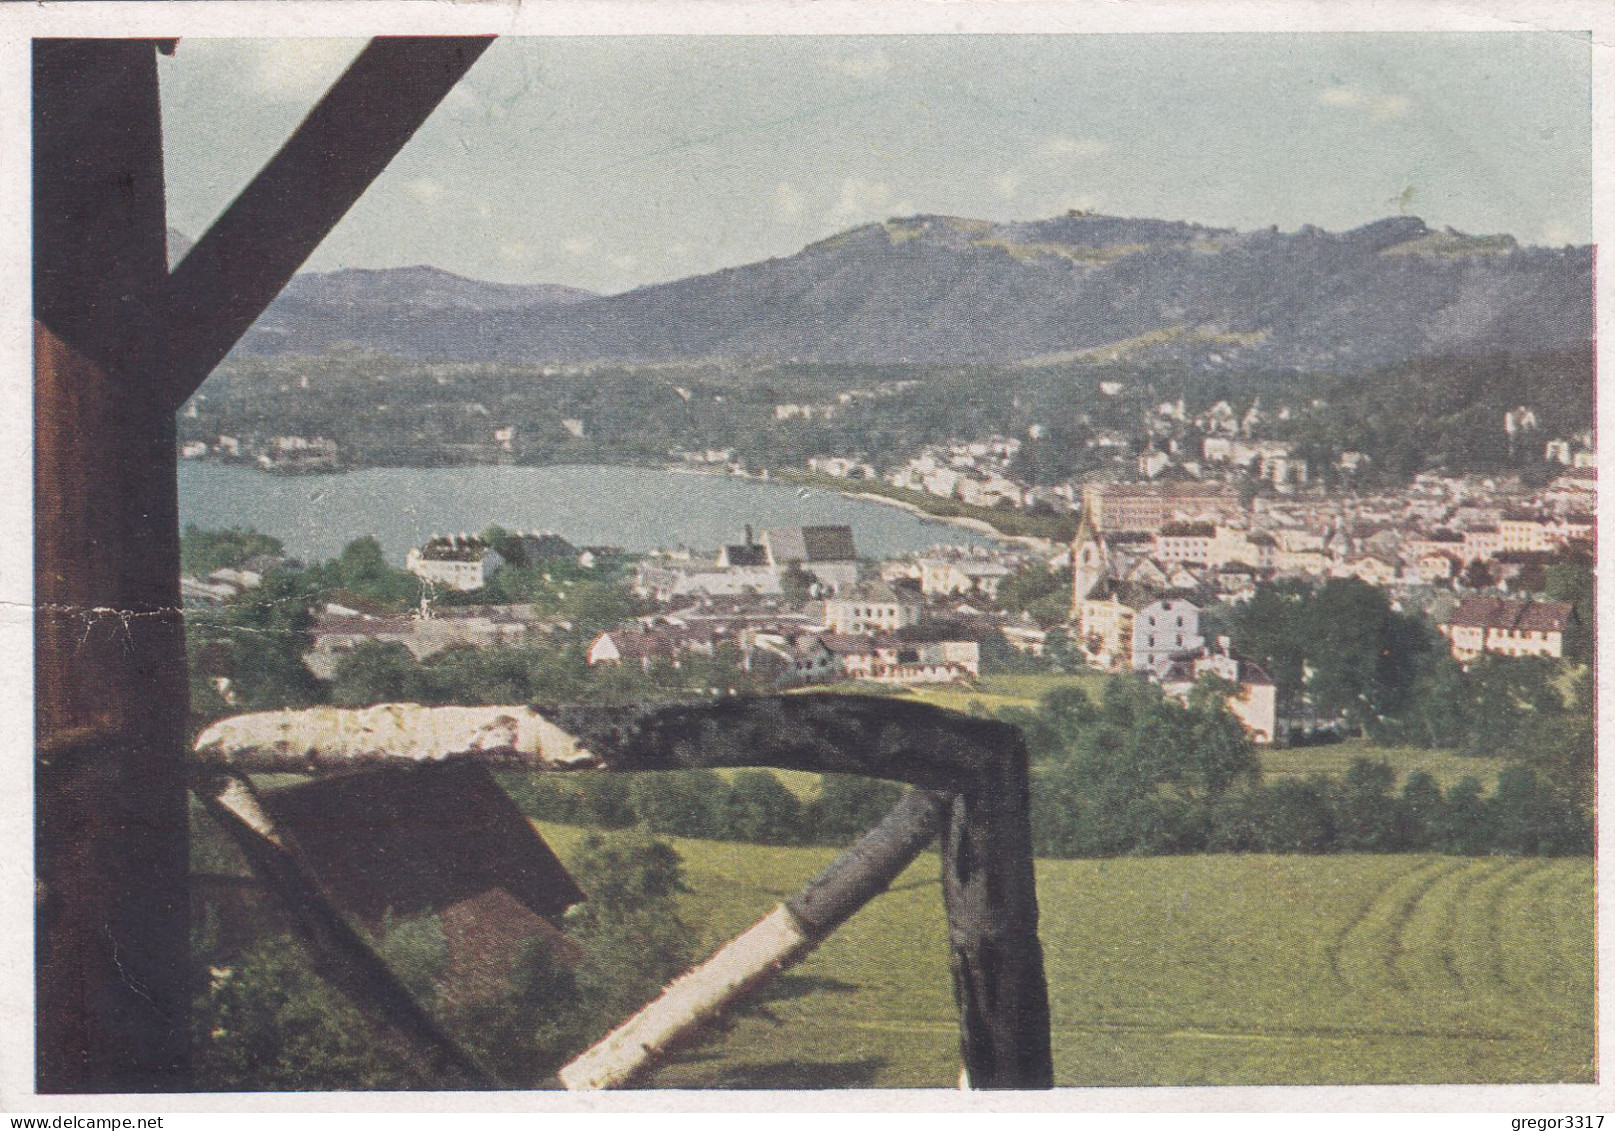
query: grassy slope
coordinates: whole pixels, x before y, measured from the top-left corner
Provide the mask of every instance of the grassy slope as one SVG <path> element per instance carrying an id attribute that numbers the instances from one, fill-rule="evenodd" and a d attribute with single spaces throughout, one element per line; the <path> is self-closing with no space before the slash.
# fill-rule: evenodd
<path id="1" fill-rule="evenodd" d="M 1498 758 L 1468 757 L 1446 750 L 1436 750 L 1407 746 L 1381 746 L 1355 739 L 1330 746 L 1274 749 L 1261 751 L 1264 776 L 1267 780 L 1290 776 L 1318 774 L 1343 777 L 1353 759 L 1360 757 L 1387 761 L 1397 773 L 1399 784 L 1410 773 L 1420 770 L 1429 772 L 1446 790 L 1467 776 L 1475 776 L 1488 791 L 1507 761 Z"/>
<path id="2" fill-rule="evenodd" d="M 1589 860 L 1356 857 L 1205 857 L 1041 862 L 1038 877 L 1052 998 L 1057 1078 L 1064 1085 L 1429 1083 L 1591 1080 L 1593 1051 L 1592 870 Z M 956 1035 L 935 857 L 924 858 L 802 966 L 778 981 L 768 1002 L 660 1072 L 662 1087 L 951 1087 L 957 1075 Z M 708 948 L 744 928 L 822 867 L 831 852 L 682 841 L 690 889 L 684 909 Z M 581 835 L 577 830 L 545 827 L 563 856 Z"/>

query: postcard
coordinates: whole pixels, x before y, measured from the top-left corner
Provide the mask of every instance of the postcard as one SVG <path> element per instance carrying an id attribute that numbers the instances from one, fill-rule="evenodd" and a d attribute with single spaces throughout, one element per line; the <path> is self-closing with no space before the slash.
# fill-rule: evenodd
<path id="1" fill-rule="evenodd" d="M 751 4 L 46 3 L 5 12 L 5 329 L 13 543 L 0 552 L 9 649 L 4 1105 L 20 1113 L 892 1110 L 1480 1112 L 1594 1121 L 1610 1106 L 1600 1022 L 1600 719 L 1599 350 L 1606 349 L 1611 17 L 1583 3 L 1392 5 L 1000 3 Z"/>

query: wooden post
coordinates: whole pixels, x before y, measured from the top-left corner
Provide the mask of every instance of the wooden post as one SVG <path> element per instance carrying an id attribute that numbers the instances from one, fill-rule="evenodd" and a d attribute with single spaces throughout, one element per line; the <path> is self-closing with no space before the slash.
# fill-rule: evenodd
<path id="1" fill-rule="evenodd" d="M 189 1024 L 186 767 L 187 679 L 180 601 L 175 436 L 173 413 L 153 392 L 149 360 L 139 345 L 160 315 L 151 302 L 167 272 L 155 42 L 35 40 L 33 51 L 35 347 L 36 839 L 36 1085 L 41 1092 L 183 1091 L 188 1086 Z"/>
<path id="2" fill-rule="evenodd" d="M 881 821 L 796 895 L 717 951 L 712 957 L 668 986 L 660 996 L 558 1072 L 562 1084 L 571 1091 L 627 1087 L 780 972 L 801 960 L 858 910 L 885 889 L 936 836 L 942 809 L 951 799 L 925 791 L 911 791 Z"/>
<path id="3" fill-rule="evenodd" d="M 964 1084 L 972 1089 L 1047 1088 L 1054 1086 L 1048 997 L 1040 939 L 1029 817 L 1029 790 L 1025 750 L 1018 734 L 999 752 L 1000 760 L 954 796 L 942 833 L 942 871 L 956 1003 L 959 1011 Z"/>
<path id="4" fill-rule="evenodd" d="M 366 1016 L 385 1040 L 391 1038 L 424 1087 L 498 1088 L 500 1083 L 445 1035 L 336 907 L 292 845 L 280 833 L 247 779 L 220 775 L 197 785 L 197 793 L 207 810 L 234 839 L 268 892 L 280 903 L 317 970 Z"/>
<path id="5" fill-rule="evenodd" d="M 391 40 L 370 47 L 266 171 L 205 235 L 178 278 L 168 276 L 156 51 L 172 41 L 40 39 L 33 42 L 33 245 L 35 341 L 36 985 L 36 1085 L 41 1092 L 177 1092 L 189 1087 L 188 874 L 185 748 L 188 686 L 181 606 L 175 411 L 488 43 L 484 38 Z"/>
<path id="6" fill-rule="evenodd" d="M 291 278 L 306 259 L 492 42 L 492 37 L 409 37 L 375 37 L 361 52 L 283 146 L 177 266 L 166 295 L 169 360 L 161 393 L 176 412 Z"/>

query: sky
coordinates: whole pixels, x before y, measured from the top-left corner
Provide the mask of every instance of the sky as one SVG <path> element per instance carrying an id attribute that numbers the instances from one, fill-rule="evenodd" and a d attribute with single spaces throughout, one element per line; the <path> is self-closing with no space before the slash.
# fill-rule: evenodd
<path id="1" fill-rule="evenodd" d="M 859 224 L 925 212 L 1003 221 L 1045 218 L 1072 208 L 1228 226 L 1345 229 L 1398 213 L 1475 234 L 1509 233 L 1527 244 L 1590 243 L 1592 235 L 1590 40 L 1556 31 L 1411 34 L 500 38 L 308 261 L 307 270 L 428 264 L 482 280 L 564 284 L 610 293 L 795 252 L 808 243 Z M 363 44 L 355 40 L 185 40 L 160 63 L 170 224 L 195 239 L 263 164 Z"/>

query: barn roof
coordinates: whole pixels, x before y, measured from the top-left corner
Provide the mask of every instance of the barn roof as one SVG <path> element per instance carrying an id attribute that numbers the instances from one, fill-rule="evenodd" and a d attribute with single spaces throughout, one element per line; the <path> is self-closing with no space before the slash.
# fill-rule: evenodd
<path id="1" fill-rule="evenodd" d="M 485 766 L 458 760 L 412 768 L 386 768 L 325 779 L 264 793 L 263 802 L 276 822 L 294 840 L 309 867 L 341 908 L 378 927 L 389 909 L 399 914 L 442 909 L 490 890 L 503 890 L 539 917 L 554 917 L 585 897 L 548 845 L 496 782 Z"/>
<path id="2" fill-rule="evenodd" d="M 764 538 L 771 556 L 776 563 L 793 561 L 820 562 L 856 561 L 852 528 L 846 524 L 820 526 L 792 527 L 772 529 L 764 532 Z"/>

